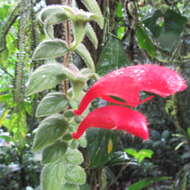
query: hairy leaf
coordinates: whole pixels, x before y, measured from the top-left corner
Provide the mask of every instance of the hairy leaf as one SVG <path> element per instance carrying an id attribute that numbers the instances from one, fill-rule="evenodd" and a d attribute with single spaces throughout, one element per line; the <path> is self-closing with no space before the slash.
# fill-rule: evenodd
<path id="1" fill-rule="evenodd" d="M 53 40 L 46 40 L 40 43 L 35 50 L 33 55 L 33 59 L 37 60 L 50 59 L 58 57 L 63 56 L 67 53 L 68 49 L 66 44 L 63 40 L 59 39 L 55 39 Z"/>
<path id="2" fill-rule="evenodd" d="M 43 150 L 42 159 L 43 164 L 46 164 L 51 162 L 55 162 L 55 161 L 63 159 L 66 151 L 67 149 L 67 144 L 64 142 L 58 142 L 60 141 L 57 142 L 54 144 L 47 147 Z"/>
<path id="3" fill-rule="evenodd" d="M 84 161 L 83 158 L 82 154 L 79 150 L 75 149 L 71 149 L 69 148 L 65 154 L 65 157 L 68 163 L 75 165 L 79 165 Z"/>
<path id="4" fill-rule="evenodd" d="M 102 29 L 103 29 L 104 23 L 104 19 L 102 13 L 98 4 L 96 0 L 81 0 L 81 1 L 89 11 L 93 13 L 97 16 L 96 21 L 100 27 Z"/>
<path id="5" fill-rule="evenodd" d="M 41 101 L 37 108 L 36 115 L 36 117 L 42 117 L 57 113 L 64 110 L 68 104 L 68 102 L 65 96 L 62 92 L 53 92 L 48 94 L 47 94 Z"/>
<path id="6" fill-rule="evenodd" d="M 63 162 L 57 162 L 55 163 L 49 164 L 44 167 L 41 174 L 41 186 L 42 190 L 63 190 L 63 186 L 66 182 L 65 178 L 64 177 L 66 170 L 65 163 Z"/>
<path id="7" fill-rule="evenodd" d="M 74 50 L 83 40 L 86 32 L 86 23 L 84 22 L 77 21 L 79 22 L 73 22 L 73 32 L 74 40 L 70 49 Z"/>
<path id="8" fill-rule="evenodd" d="M 91 56 L 89 51 L 88 50 L 84 45 L 85 44 L 80 43 L 82 44 L 79 44 L 75 50 L 74 50 L 83 60 L 87 66 L 89 68 L 93 71 L 91 72 L 95 72 L 95 67 L 94 62 Z"/>
<path id="9" fill-rule="evenodd" d="M 54 87 L 61 81 L 66 78 L 70 79 L 71 80 L 76 80 L 76 75 L 73 71 L 68 68 L 67 68 L 60 64 L 56 63 L 54 64 L 46 64 L 41 66 L 34 71 L 31 75 L 28 82 L 27 87 L 26 94 L 29 95 L 40 92 L 44 90 L 53 88 Z"/>
<path id="10" fill-rule="evenodd" d="M 48 6 L 41 10 L 40 14 L 39 15 L 39 20 L 43 23 L 50 17 L 54 15 L 55 15 L 56 18 L 56 15 L 60 15 L 58 17 L 67 18 L 69 15 L 68 11 L 63 8 L 66 6 L 58 5 L 50 5 L 52 6 Z M 57 23 L 52 23 L 55 24 Z"/>
<path id="11" fill-rule="evenodd" d="M 98 46 L 98 39 L 96 34 L 92 26 L 88 23 L 86 27 L 86 34 L 89 39 L 92 43 L 94 46 L 96 50 Z"/>
<path id="12" fill-rule="evenodd" d="M 86 174 L 84 170 L 84 169 L 79 166 L 73 165 L 67 165 L 67 167 L 65 177 L 66 181 L 71 184 L 81 185 L 85 183 L 86 181 Z"/>
<path id="13" fill-rule="evenodd" d="M 66 121 L 65 121 L 63 116 L 59 114 L 55 114 L 41 121 L 41 122 L 39 126 L 35 135 L 34 141 L 33 144 L 33 150 L 36 151 L 37 151 L 51 144 L 55 143 L 57 139 L 64 135 L 64 133 L 66 130 L 68 125 Z"/>

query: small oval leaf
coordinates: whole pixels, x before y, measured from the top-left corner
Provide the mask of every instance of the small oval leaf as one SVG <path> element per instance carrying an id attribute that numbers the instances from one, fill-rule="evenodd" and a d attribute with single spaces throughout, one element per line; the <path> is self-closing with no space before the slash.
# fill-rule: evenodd
<path id="1" fill-rule="evenodd" d="M 35 50 L 33 55 L 33 59 L 37 60 L 50 59 L 58 57 L 63 56 L 67 53 L 68 50 L 67 45 L 63 40 L 59 39 L 55 39 L 53 40 L 46 40 L 40 43 Z"/>
<path id="2" fill-rule="evenodd" d="M 52 162 L 55 162 L 56 161 L 64 158 L 64 155 L 67 149 L 67 144 L 64 142 L 56 142 L 56 143 L 47 147 L 43 150 L 42 157 L 42 163 L 45 164 Z"/>
<path id="3" fill-rule="evenodd" d="M 65 154 L 65 157 L 68 163 L 75 165 L 80 165 L 84 160 L 82 154 L 79 150 L 75 149 L 73 149 L 69 148 Z"/>
<path id="4" fill-rule="evenodd" d="M 96 34 L 92 26 L 88 23 L 86 27 L 86 34 L 89 40 L 91 41 L 95 48 L 96 50 L 98 47 L 98 39 Z"/>
<path id="5" fill-rule="evenodd" d="M 66 131 L 68 124 L 64 119 L 64 117 L 63 116 L 59 114 L 55 114 L 50 117 L 46 118 L 47 119 L 42 120 L 37 131 L 35 135 L 33 146 L 33 150 L 36 151 L 37 151 L 49 145 L 54 143 L 59 138 L 64 135 L 65 130 Z"/>
<path id="6" fill-rule="evenodd" d="M 52 6 L 48 6 L 41 10 L 41 11 L 39 15 L 39 20 L 43 23 L 50 17 L 54 15 L 62 15 L 63 18 L 63 16 L 67 17 L 69 16 L 67 11 L 65 11 L 64 6 L 60 5 L 50 5 Z"/>
<path id="7" fill-rule="evenodd" d="M 41 117 L 48 116 L 52 114 L 58 113 L 64 110 L 68 104 L 68 102 L 65 96 L 62 92 L 53 92 L 48 94 L 41 100 L 41 101 L 37 108 L 36 115 L 36 117 Z"/>
<path id="8" fill-rule="evenodd" d="M 75 50 L 74 50 L 83 60 L 89 69 L 90 68 L 92 71 L 93 72 L 95 72 L 95 65 L 93 60 L 88 50 L 84 45 L 85 44 L 80 43 L 82 44 L 79 44 Z"/>
<path id="9" fill-rule="evenodd" d="M 88 10 L 96 15 L 96 21 L 100 27 L 102 29 L 103 29 L 104 23 L 104 18 L 101 11 L 99 6 L 96 0 L 81 0 L 81 1 L 85 6 Z"/>
<path id="10" fill-rule="evenodd" d="M 63 190 L 63 186 L 66 182 L 65 178 L 64 177 L 66 171 L 65 164 L 64 162 L 58 162 L 50 164 L 49 164 L 44 167 L 41 174 L 41 186 L 42 190 Z"/>
<path id="11" fill-rule="evenodd" d="M 68 183 L 72 184 L 81 185 L 85 183 L 86 181 L 86 174 L 83 168 L 79 167 L 81 166 L 68 165 L 66 171 L 65 178 Z"/>
<path id="12" fill-rule="evenodd" d="M 41 66 L 34 71 L 31 75 L 28 82 L 27 87 L 26 94 L 29 95 L 40 92 L 44 90 L 53 88 L 63 80 L 66 78 L 70 79 L 71 80 L 76 80 L 76 75 L 71 69 L 67 68 L 60 64 L 56 63 L 52 64 L 46 64 Z"/>
<path id="13" fill-rule="evenodd" d="M 77 22 L 73 22 L 73 32 L 74 40 L 71 46 L 70 50 L 74 50 L 83 40 L 86 32 L 86 22 L 78 21 Z"/>

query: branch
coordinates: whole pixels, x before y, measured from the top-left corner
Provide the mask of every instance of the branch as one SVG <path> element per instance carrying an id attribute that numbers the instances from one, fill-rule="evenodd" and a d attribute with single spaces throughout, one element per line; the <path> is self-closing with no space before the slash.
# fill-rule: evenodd
<path id="1" fill-rule="evenodd" d="M 6 48 L 6 36 L 10 29 L 12 25 L 13 25 L 20 13 L 20 2 L 15 8 L 7 19 L 5 23 L 4 22 L 0 28 L 0 52 L 4 51 Z"/>

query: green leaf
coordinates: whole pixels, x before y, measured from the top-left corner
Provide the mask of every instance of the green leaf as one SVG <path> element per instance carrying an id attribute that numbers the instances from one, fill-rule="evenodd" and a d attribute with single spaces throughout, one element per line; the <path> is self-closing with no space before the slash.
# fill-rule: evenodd
<path id="1" fill-rule="evenodd" d="M 63 162 L 58 162 L 50 164 L 49 164 L 44 167 L 41 174 L 41 186 L 42 190 L 63 190 L 63 186 L 66 182 L 65 177 L 64 179 L 65 172 L 66 174 L 66 170 L 65 163 Z"/>
<path id="2" fill-rule="evenodd" d="M 152 16 L 145 20 L 143 22 L 147 28 L 151 31 L 153 35 L 162 48 L 168 51 L 172 51 L 173 49 L 177 44 L 180 38 L 180 36 L 185 27 L 185 25 L 187 22 L 187 18 L 183 16 L 178 12 L 174 12 L 176 11 L 169 9 L 163 14 L 160 10 L 156 10 Z M 163 21 L 159 24 L 159 20 Z"/>
<path id="3" fill-rule="evenodd" d="M 100 27 L 102 29 L 103 29 L 104 23 L 104 19 L 102 13 L 98 4 L 96 0 L 81 0 L 81 1 L 89 11 L 93 13 L 97 16 L 96 21 Z"/>
<path id="4" fill-rule="evenodd" d="M 48 116 L 52 114 L 58 113 L 64 110 L 68 104 L 68 102 L 65 96 L 62 92 L 53 92 L 48 94 L 41 100 L 41 101 L 37 108 L 36 113 L 36 117 L 41 117 Z"/>
<path id="5" fill-rule="evenodd" d="M 67 167 L 65 177 L 66 181 L 71 184 L 81 185 L 85 183 L 86 181 L 86 174 L 84 170 L 84 169 L 79 166 L 73 165 L 67 165 Z"/>
<path id="6" fill-rule="evenodd" d="M 55 18 L 58 18 L 58 19 L 62 18 L 64 19 L 69 17 L 70 16 L 70 12 L 69 12 L 64 8 L 68 6 L 58 5 L 52 5 L 48 6 L 42 9 L 39 15 L 39 20 L 43 23 L 45 23 L 46 20 L 53 16 L 56 17 L 52 20 L 56 20 Z M 53 22 L 52 24 L 58 24 L 54 22 Z"/>
<path id="7" fill-rule="evenodd" d="M 56 39 L 52 40 L 46 40 L 40 43 L 35 50 L 33 55 L 33 59 L 37 60 L 50 59 L 62 56 L 64 56 L 68 51 L 67 45 L 63 40 L 59 39 Z"/>
<path id="8" fill-rule="evenodd" d="M 52 32 L 48 32 L 51 31 L 50 25 L 53 25 L 61 23 L 67 18 L 70 18 L 73 22 L 73 29 L 74 41 L 71 48 L 72 50 L 76 48 L 77 45 L 81 43 L 85 35 L 86 30 L 85 30 L 87 22 L 92 21 L 96 21 L 97 17 L 92 13 L 84 11 L 80 9 L 71 7 L 65 5 L 61 6 L 54 6 L 54 5 L 46 8 L 41 12 L 40 17 L 41 22 L 43 22 L 45 26 L 44 27 L 46 34 L 52 38 Z"/>
<path id="9" fill-rule="evenodd" d="M 105 165 L 110 159 L 113 152 L 115 151 L 116 147 L 116 143 L 117 137 L 113 131 L 98 129 L 89 129 L 88 133 L 87 134 L 87 140 L 88 142 L 87 147 L 88 155 L 90 162 L 90 167 L 93 168 L 103 168 Z M 112 147 L 110 147 L 110 142 L 112 142 Z"/>
<path id="10" fill-rule="evenodd" d="M 72 118 L 74 116 L 73 111 L 69 110 L 68 110 L 64 112 L 64 116 L 67 118 Z"/>
<path id="11" fill-rule="evenodd" d="M 64 119 L 64 117 L 63 116 L 59 114 L 55 114 L 41 121 L 40 125 L 39 126 L 35 135 L 33 146 L 33 150 L 36 151 L 37 151 L 49 145 L 54 143 L 59 138 L 64 135 L 65 130 L 66 131 L 68 124 Z"/>
<path id="12" fill-rule="evenodd" d="M 180 35 L 184 29 L 187 22 L 187 18 L 174 11 L 169 9 L 165 14 L 164 17 L 164 24 L 161 30 L 161 33 L 159 37 L 158 36 L 158 40 L 159 42 L 161 47 L 165 49 L 165 50 L 172 51 L 173 49 L 177 44 L 180 38 Z"/>
<path id="13" fill-rule="evenodd" d="M 117 36 L 119 40 L 120 38 L 120 40 L 124 37 L 126 29 L 126 27 L 122 26 L 118 28 L 117 31 Z"/>
<path id="14" fill-rule="evenodd" d="M 78 21 L 74 22 L 73 23 L 73 31 L 74 41 L 72 43 L 70 50 L 74 50 L 83 40 L 86 32 L 86 22 Z"/>
<path id="15" fill-rule="evenodd" d="M 125 148 L 125 152 L 126 152 L 130 155 L 136 158 L 136 156 L 138 153 L 135 149 L 131 148 L 127 148 L 126 150 Z"/>
<path id="16" fill-rule="evenodd" d="M 9 119 L 3 121 L 3 126 L 7 128 L 9 132 L 11 132 L 13 135 L 13 140 L 19 143 L 21 143 L 24 138 L 26 137 L 27 131 L 27 122 L 26 113 L 24 111 L 20 111 L 15 113 L 13 112 L 11 115 Z"/>
<path id="17" fill-rule="evenodd" d="M 63 190 L 80 190 L 80 187 L 78 185 L 70 184 L 67 183 L 63 186 Z"/>
<path id="18" fill-rule="evenodd" d="M 135 33 L 139 47 L 145 50 L 149 56 L 150 55 L 151 57 L 155 57 L 156 55 L 156 49 L 154 45 L 150 39 L 147 33 L 144 28 L 140 27 L 137 27 Z"/>
<path id="19" fill-rule="evenodd" d="M 139 154 L 138 159 L 139 162 L 143 161 L 145 158 L 152 158 L 152 157 L 154 153 L 152 150 L 148 149 L 141 149 L 138 154 Z"/>
<path id="20" fill-rule="evenodd" d="M 99 59 L 98 64 L 96 64 L 97 73 L 101 75 L 105 75 L 106 73 L 111 72 L 111 71 L 119 68 L 125 65 L 129 64 L 129 62 L 126 54 L 123 49 L 123 47 L 121 41 L 115 38 L 111 37 L 110 37 L 103 48 Z"/>
<path id="21" fill-rule="evenodd" d="M 83 136 L 78 140 L 80 145 L 82 148 L 86 148 L 87 146 L 87 141 L 85 136 Z"/>
<path id="22" fill-rule="evenodd" d="M 42 159 L 43 164 L 48 164 L 46 163 L 54 162 L 58 160 L 63 159 L 66 151 L 67 149 L 67 144 L 64 142 L 58 142 L 60 141 L 57 142 L 54 144 L 47 147 L 43 150 Z"/>
<path id="23" fill-rule="evenodd" d="M 90 41 L 91 41 L 95 48 L 96 50 L 98 47 L 98 39 L 96 34 L 92 26 L 90 26 L 92 25 L 88 23 L 86 27 L 86 34 Z"/>
<path id="24" fill-rule="evenodd" d="M 137 152 L 136 150 L 132 148 L 127 148 L 129 149 L 125 149 L 125 153 L 126 152 L 130 155 L 134 157 L 139 163 L 141 162 L 146 158 L 152 158 L 154 152 L 152 150 L 148 149 L 141 149 L 141 150 Z"/>
<path id="25" fill-rule="evenodd" d="M 78 165 L 82 164 L 82 163 L 84 160 L 82 154 L 79 150 L 75 149 L 73 149 L 69 148 L 65 154 L 65 158 L 69 164 Z"/>
<path id="26" fill-rule="evenodd" d="M 68 18 L 75 22 L 76 21 L 87 22 L 92 21 L 96 21 L 97 19 L 97 15 L 96 15 L 92 12 L 88 12 L 81 9 L 75 8 L 77 7 L 72 7 L 65 5 L 50 5 L 43 9 L 42 10 L 40 14 L 39 13 L 39 18 L 42 23 L 45 23 L 48 19 L 50 23 L 55 24 L 60 23 L 61 21 L 61 19 L 63 19 L 62 22 L 63 21 L 67 18 Z M 49 18 L 51 17 L 53 21 L 52 22 Z M 56 22 L 57 19 L 57 23 Z"/>
<path id="27" fill-rule="evenodd" d="M 188 129 L 187 127 L 187 132 L 189 139 L 190 137 L 190 127 Z"/>
<path id="28" fill-rule="evenodd" d="M 7 117 L 10 111 L 11 110 L 3 110 L 1 115 L 0 116 L 0 127 L 2 127 L 3 122 Z"/>
<path id="29" fill-rule="evenodd" d="M 95 65 L 93 60 L 91 56 L 89 51 L 88 50 L 84 45 L 85 44 L 80 43 L 82 44 L 79 44 L 75 50 L 74 50 L 83 60 L 87 66 L 89 68 L 93 71 L 91 72 L 95 72 Z"/>
<path id="30" fill-rule="evenodd" d="M 126 189 L 131 190 L 143 190 L 144 188 L 149 186 L 153 184 L 154 183 L 165 180 L 169 180 L 171 178 L 169 177 L 161 176 L 163 177 L 158 177 L 148 178 L 141 180 L 131 185 Z"/>
<path id="31" fill-rule="evenodd" d="M 26 94 L 29 95 L 40 92 L 44 90 L 50 89 L 54 87 L 58 84 L 64 79 L 67 78 L 71 80 L 76 80 L 76 75 L 71 69 L 67 68 L 60 64 L 56 63 L 52 64 L 46 64 L 41 66 L 34 71 L 31 75 L 28 82 L 27 87 Z"/>
<path id="32" fill-rule="evenodd" d="M 152 16 L 144 20 L 143 22 L 147 28 L 151 31 L 154 37 L 156 38 L 160 36 L 162 26 L 159 25 L 159 23 L 157 23 L 158 19 L 164 18 L 163 15 L 163 14 L 160 10 L 156 10 Z"/>

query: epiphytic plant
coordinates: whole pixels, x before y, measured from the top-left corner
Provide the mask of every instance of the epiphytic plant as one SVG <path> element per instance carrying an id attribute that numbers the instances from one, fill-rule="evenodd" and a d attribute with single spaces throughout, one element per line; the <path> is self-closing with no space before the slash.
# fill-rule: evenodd
<path id="1" fill-rule="evenodd" d="M 102 30 L 104 23 L 104 19 L 100 10 L 99 6 L 95 0 L 82 0 L 82 2 L 88 11 L 84 11 L 76 7 L 78 6 L 56 5 L 48 6 L 41 11 L 39 15 L 39 19 L 44 26 L 45 33 L 48 39 L 41 42 L 37 47 L 33 55 L 33 59 L 38 60 L 48 60 L 48 63 L 45 64 L 36 69 L 30 76 L 27 86 L 27 94 L 30 95 L 53 88 L 62 83 L 62 80 L 69 79 L 71 87 L 64 92 L 50 92 L 44 97 L 37 107 L 36 116 L 44 118 L 40 123 L 36 132 L 33 147 L 34 151 L 42 151 L 42 163 L 45 164 L 41 174 L 41 186 L 42 190 L 64 190 L 72 189 L 76 190 L 80 188 L 80 186 L 86 182 L 86 175 L 84 170 L 80 165 L 83 161 L 83 157 L 81 153 L 77 148 L 79 145 L 85 147 L 86 145 L 86 141 L 84 137 L 78 141 L 72 140 L 71 133 L 76 129 L 76 123 L 69 109 L 76 109 L 75 105 L 77 105 L 84 93 L 83 90 L 88 80 L 96 76 L 94 62 L 88 50 L 82 42 L 86 34 L 96 49 L 98 45 L 98 41 L 95 33 L 90 23 L 92 21 L 97 23 Z M 62 23 L 67 19 L 72 25 L 73 42 L 69 43 L 63 40 L 54 38 L 53 27 L 56 24 Z M 67 62 L 67 66 L 56 62 L 55 58 L 61 57 L 72 53 L 71 52 L 79 55 L 83 60 L 87 67 L 80 70 L 71 62 Z"/>

